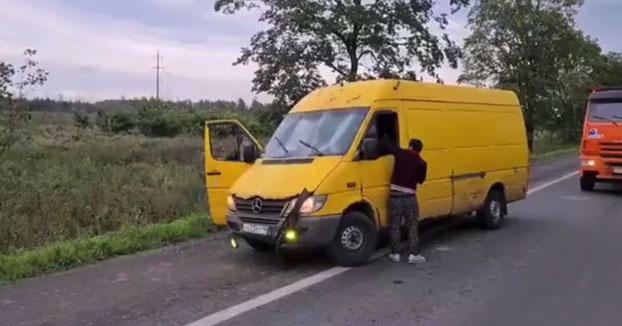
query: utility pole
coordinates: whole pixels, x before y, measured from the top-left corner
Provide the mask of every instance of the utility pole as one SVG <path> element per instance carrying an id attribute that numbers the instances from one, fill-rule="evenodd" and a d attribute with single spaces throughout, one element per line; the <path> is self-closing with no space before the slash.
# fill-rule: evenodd
<path id="1" fill-rule="evenodd" d="M 162 70 L 165 68 L 160 65 L 162 57 L 160 55 L 159 50 L 157 51 L 156 60 L 156 66 L 152 68 L 156 70 L 156 100 L 159 100 L 160 96 L 160 70 Z"/>

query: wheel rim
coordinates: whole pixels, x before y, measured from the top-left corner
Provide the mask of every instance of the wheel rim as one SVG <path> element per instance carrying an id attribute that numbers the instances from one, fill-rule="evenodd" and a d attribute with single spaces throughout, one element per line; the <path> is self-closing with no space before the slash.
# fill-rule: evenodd
<path id="1" fill-rule="evenodd" d="M 364 242 L 364 235 L 362 231 L 357 227 L 353 226 L 350 226 L 344 230 L 341 236 L 341 243 L 343 247 L 349 250 L 353 251 L 357 250 L 361 248 Z"/>
<path id="2" fill-rule="evenodd" d="M 491 200 L 490 204 L 489 205 L 489 209 L 490 213 L 493 217 L 495 222 L 501 219 L 501 205 L 499 201 L 495 200 Z"/>

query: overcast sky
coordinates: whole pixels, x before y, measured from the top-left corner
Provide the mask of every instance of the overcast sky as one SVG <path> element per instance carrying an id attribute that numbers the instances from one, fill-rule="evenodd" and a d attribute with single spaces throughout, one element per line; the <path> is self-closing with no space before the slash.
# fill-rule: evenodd
<path id="1" fill-rule="evenodd" d="M 162 92 L 164 97 L 175 99 L 223 99 L 234 100 L 242 98 L 248 101 L 255 97 L 250 88 L 255 66 L 231 66 L 239 53 L 240 48 L 248 44 L 250 36 L 263 27 L 257 21 L 257 13 L 244 11 L 232 16 L 213 12 L 213 0 L 0 0 L 0 60 L 19 64 L 24 48 L 38 49 L 40 65 L 51 73 L 46 87 L 32 91 L 29 96 L 90 100 L 97 100 L 109 98 L 151 96 L 155 87 L 155 53 L 158 48 L 163 57 Z M 598 39 L 605 50 L 622 52 L 622 40 L 619 36 L 622 26 L 622 0 L 587 0 L 578 17 L 579 26 L 590 35 Z M 460 41 L 467 34 L 465 12 L 452 16 L 448 31 L 455 40 Z M 459 74 L 458 70 L 443 68 L 439 74 L 448 83 L 454 83 Z M 265 94 L 257 99 L 268 100 Z"/>

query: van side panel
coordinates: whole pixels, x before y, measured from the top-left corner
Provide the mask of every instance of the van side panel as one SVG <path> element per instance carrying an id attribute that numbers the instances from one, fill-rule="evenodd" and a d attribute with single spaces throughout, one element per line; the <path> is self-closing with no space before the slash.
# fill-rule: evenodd
<path id="1" fill-rule="evenodd" d="M 479 209 L 485 200 L 489 190 L 494 184 L 499 183 L 504 186 L 508 202 L 524 198 L 527 186 L 528 170 L 528 153 L 524 125 L 521 112 L 519 107 L 481 104 L 408 101 L 404 101 L 403 108 L 410 138 L 420 138 L 424 143 L 423 158 L 428 162 L 429 170 L 428 180 L 419 191 L 419 198 L 423 218 L 450 214 L 460 214 Z"/>
<path id="2" fill-rule="evenodd" d="M 526 171 L 528 163 L 528 156 L 522 115 L 519 107 L 508 107 L 489 105 L 454 104 L 448 106 L 448 121 L 454 130 L 451 134 L 450 145 L 452 149 L 452 154 L 454 177 L 454 206 L 451 213 L 457 214 L 479 209 L 485 200 L 490 189 L 494 184 L 499 183 L 505 187 L 506 196 L 511 201 L 515 200 L 518 191 L 526 187 Z"/>
<path id="3" fill-rule="evenodd" d="M 451 152 L 447 145 L 449 140 L 450 127 L 446 122 L 446 113 L 444 108 L 436 103 L 404 101 L 401 119 L 405 120 L 409 138 L 418 138 L 422 140 L 425 146 L 421 157 L 428 162 L 428 174 L 426 182 L 418 190 L 418 196 L 421 218 L 423 219 L 432 217 L 450 215 L 452 205 L 452 186 L 451 179 L 452 171 Z"/>

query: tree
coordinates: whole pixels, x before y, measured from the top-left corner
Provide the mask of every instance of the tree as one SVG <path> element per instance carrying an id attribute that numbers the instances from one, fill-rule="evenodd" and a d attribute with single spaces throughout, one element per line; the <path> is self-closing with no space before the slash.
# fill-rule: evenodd
<path id="1" fill-rule="evenodd" d="M 239 100 L 238 98 L 237 106 L 236 106 L 238 110 L 243 111 L 247 109 L 247 106 L 244 100 L 240 98 Z"/>
<path id="2" fill-rule="evenodd" d="M 557 108 L 552 107 L 551 91 L 564 88 L 562 76 L 570 74 L 589 74 L 591 58 L 598 57 L 598 52 L 594 52 L 593 42 L 576 30 L 574 18 L 583 0 L 480 0 L 471 10 L 469 16 L 469 25 L 473 33 L 465 39 L 464 73 L 458 81 L 479 85 L 489 85 L 516 91 L 523 107 L 530 148 L 532 148 L 534 131 L 538 122 L 546 121 Z"/>
<path id="3" fill-rule="evenodd" d="M 596 83 L 597 84 L 592 86 L 622 86 L 622 53 L 612 52 L 601 56 L 600 61 L 595 70 L 593 78 Z"/>
<path id="4" fill-rule="evenodd" d="M 268 29 L 258 32 L 251 38 L 249 46 L 242 49 L 241 55 L 234 64 L 257 63 L 259 67 L 253 81 L 253 90 L 273 95 L 280 107 L 288 107 L 314 89 L 327 84 L 319 71 L 323 67 L 332 70 L 337 76 L 337 81 L 351 81 L 376 78 L 392 78 L 417 79 L 420 71 L 441 80 L 436 71 L 445 61 L 455 68 L 462 52 L 445 32 L 438 36 L 431 32 L 430 24 L 435 21 L 442 31 L 449 23 L 447 13 L 437 13 L 432 9 L 438 0 L 260 0 L 256 1 L 234 0 L 216 0 L 215 10 L 231 14 L 243 9 L 255 9 L 264 10 L 259 20 L 270 25 Z M 454 12 L 467 5 L 469 0 L 448 0 Z"/>
<path id="5" fill-rule="evenodd" d="M 17 68 L 10 64 L 4 62 L 0 62 L 0 158 L 14 144 L 22 137 L 21 128 L 28 118 L 28 109 L 23 97 L 30 87 L 39 86 L 43 85 L 47 80 L 48 73 L 42 69 L 38 68 L 38 63 L 35 59 L 36 54 L 36 50 L 27 49 L 24 53 L 25 63 Z M 17 92 L 17 98 L 15 98 L 14 92 Z"/>

